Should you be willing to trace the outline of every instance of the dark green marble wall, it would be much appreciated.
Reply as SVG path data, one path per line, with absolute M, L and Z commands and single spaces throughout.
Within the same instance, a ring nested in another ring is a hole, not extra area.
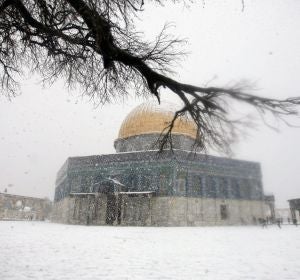
M 129 191 L 154 191 L 157 196 L 185 196 L 196 197 L 261 200 L 263 197 L 263 192 L 259 164 L 243 162 L 239 165 L 231 160 L 222 158 L 219 159 L 214 157 L 213 160 L 195 160 L 171 156 L 158 158 L 150 157 L 145 152 L 145 157 L 142 157 L 143 153 L 138 153 L 135 158 L 131 155 L 122 155 L 118 158 L 113 155 L 108 155 L 101 157 L 90 157 L 69 159 L 69 163 L 64 164 L 64 169 L 60 172 L 55 193 L 55 201 L 58 201 L 72 193 L 87 193 L 95 191 L 95 186 L 104 179 L 111 178 L 117 180 L 126 186 Z

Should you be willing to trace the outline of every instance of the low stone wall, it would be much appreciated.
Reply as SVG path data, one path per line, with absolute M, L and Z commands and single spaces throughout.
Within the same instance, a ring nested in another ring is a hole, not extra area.
M 253 224 L 257 222 L 258 218 L 262 218 L 265 217 L 263 205 L 263 201 L 237 200 L 203 199 L 199 198 L 179 197 L 160 197 L 152 199 L 152 210 L 151 215 L 152 225 L 177 226 L 190 226 L 213 225 L 230 225 L 249 224 Z M 222 217 L 221 212 L 221 207 L 226 208 L 226 217 Z
M 107 199 L 106 195 L 102 194 L 95 195 L 75 195 L 67 197 L 60 201 L 55 203 L 51 215 L 51 221 L 59 223 L 76 224 L 89 224 L 102 225 L 106 224 L 106 215 Z
M 10 194 L 4 193 L 0 193 L 0 220 L 44 220 L 48 218 L 51 211 L 52 203 L 47 199 L 36 198 Z
M 54 203 L 50 218 L 52 220 L 51 221 L 59 223 L 71 223 L 71 219 L 74 206 L 74 198 L 68 197 L 58 202 L 56 202 Z
M 108 202 L 108 197 L 104 194 L 99 194 L 95 195 L 79 195 L 66 198 L 59 202 L 55 203 L 52 215 L 52 221 L 73 224 L 83 224 L 106 225 L 104 224 L 131 226 L 192 226 L 215 225 L 232 225 L 255 224 L 259 218 L 265 218 L 264 202 L 251 200 L 228 200 L 201 198 L 183 197 L 155 197 L 144 195 L 138 195 L 134 196 L 126 195 L 117 195 L 113 202 Z
M 152 198 L 148 196 L 136 196 L 130 197 L 132 196 L 123 195 L 121 198 L 121 209 L 120 218 L 121 216 L 120 223 L 122 225 L 144 226 L 148 226 L 152 224 L 151 221 L 152 213 L 151 204 Z

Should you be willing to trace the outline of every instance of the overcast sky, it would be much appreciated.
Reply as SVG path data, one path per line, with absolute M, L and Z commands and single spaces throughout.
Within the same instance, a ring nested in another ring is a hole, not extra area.
M 189 40 L 185 47 L 189 54 L 177 69 L 177 78 L 184 82 L 202 85 L 210 81 L 210 85 L 224 85 L 246 79 L 255 83 L 258 90 L 256 94 L 269 97 L 283 98 L 300 95 L 299 87 L 300 67 L 300 1 L 293 0 L 261 1 L 245 1 L 245 8 L 242 13 L 242 0 L 207 0 L 192 4 L 189 9 L 181 5 L 155 6 L 147 8 L 138 27 L 150 38 L 159 32 L 165 22 L 171 22 L 176 26 L 171 30 L 175 34 Z M 135 98 L 96 108 L 87 100 L 81 98 L 80 92 L 68 92 L 61 81 L 48 88 L 42 88 L 38 77 L 22 81 L 22 94 L 10 101 L 0 96 L 0 192 L 7 188 L 9 193 L 53 198 L 54 193 L 56 172 L 69 156 L 81 156 L 114 152 L 113 142 L 116 138 L 122 121 L 128 112 L 142 101 Z M 300 197 L 300 130 L 280 126 L 281 132 L 277 133 L 261 125 L 257 130 L 249 131 L 250 136 L 241 140 L 234 148 L 235 158 L 261 162 L 265 193 L 275 193 L 277 207 L 287 207 L 286 199 Z M 293 122 L 300 124 L 300 119 Z

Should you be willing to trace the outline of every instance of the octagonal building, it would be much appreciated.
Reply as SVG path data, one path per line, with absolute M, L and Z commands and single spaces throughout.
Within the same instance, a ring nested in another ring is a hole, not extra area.
M 52 221 L 76 224 L 162 226 L 232 225 L 237 224 L 254 224 L 260 219 L 265 218 L 265 206 L 260 163 L 206 155 L 195 152 L 191 152 L 196 135 L 195 123 L 186 117 L 182 117 L 175 122 L 172 133 L 173 145 L 173 151 L 166 150 L 162 153 L 158 153 L 158 139 L 170 122 L 176 109 L 176 105 L 165 102 L 162 107 L 155 102 L 146 102 L 133 109 L 124 120 L 120 127 L 118 136 L 114 143 L 116 154 L 97 155 L 68 158 L 57 174 Z

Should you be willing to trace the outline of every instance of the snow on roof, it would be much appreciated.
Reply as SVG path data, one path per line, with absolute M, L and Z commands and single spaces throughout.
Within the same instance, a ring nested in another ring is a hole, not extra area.
M 98 193 L 92 192 L 87 192 L 73 193 L 71 191 L 70 195 L 95 195 Z
M 119 194 L 151 194 L 155 192 L 153 191 L 138 191 L 134 192 L 119 192 Z
M 119 181 L 115 179 L 110 178 L 107 180 L 109 180 L 116 184 L 117 185 L 126 186 L 123 184 Z
M 153 191 L 137 191 L 135 192 L 116 192 L 114 193 L 121 194 L 152 194 L 155 192 Z M 99 193 L 97 192 L 79 192 L 81 193 L 77 192 L 79 193 L 70 193 L 70 195 L 95 195 Z

